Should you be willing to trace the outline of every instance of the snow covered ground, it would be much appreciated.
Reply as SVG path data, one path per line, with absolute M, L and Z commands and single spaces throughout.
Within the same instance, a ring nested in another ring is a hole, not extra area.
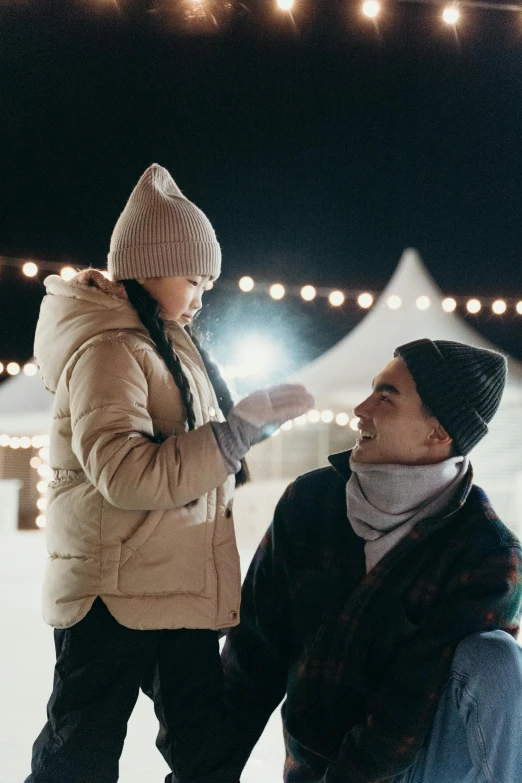
M 51 691 L 54 660 L 54 652 L 52 630 L 41 620 L 40 605 L 40 590 L 45 557 L 44 535 L 38 532 L 9 533 L 2 530 L 0 537 L 0 625 L 1 631 L 0 658 L 0 779 L 2 783 L 23 783 L 30 770 L 31 744 L 44 724 L 46 704 Z M 165 763 L 155 747 L 157 724 L 152 705 L 147 697 L 141 695 L 131 718 L 120 768 L 120 783 L 161 783 L 168 770 Z M 242 776 L 242 783 L 279 783 L 282 779 L 282 769 L 284 756 L 279 711 L 275 711 Z M 242 550 L 242 568 L 248 567 L 253 550 Z

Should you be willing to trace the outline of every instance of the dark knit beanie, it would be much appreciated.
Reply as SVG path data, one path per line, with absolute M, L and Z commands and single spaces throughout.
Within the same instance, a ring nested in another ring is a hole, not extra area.
M 488 424 L 499 407 L 506 381 L 507 371 L 507 362 L 504 356 L 496 351 L 479 348 L 452 341 L 421 339 L 399 346 L 393 354 L 403 359 L 415 382 L 421 399 L 452 438 L 459 454 L 466 455 L 488 432 Z

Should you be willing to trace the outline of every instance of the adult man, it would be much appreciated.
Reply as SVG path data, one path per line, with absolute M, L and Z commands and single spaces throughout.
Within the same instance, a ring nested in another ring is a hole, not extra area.
M 244 585 L 241 624 L 229 632 L 223 656 L 230 705 L 242 716 L 241 742 L 244 762 L 274 709 L 284 696 L 283 719 L 287 755 L 285 783 L 375 783 L 386 780 L 414 783 L 515 783 L 522 780 L 522 651 L 516 643 L 522 604 L 522 543 L 496 517 L 483 491 L 473 485 L 468 453 L 488 431 L 487 425 L 498 408 L 506 379 L 506 360 L 498 353 L 453 342 L 422 339 L 397 348 L 394 358 L 374 380 L 371 395 L 356 408 L 361 434 L 353 451 L 331 457 L 329 467 L 298 477 L 281 498 L 272 523 L 253 560 Z

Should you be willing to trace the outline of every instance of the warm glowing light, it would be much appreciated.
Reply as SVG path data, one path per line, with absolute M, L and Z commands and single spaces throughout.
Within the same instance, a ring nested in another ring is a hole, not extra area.
M 389 308 L 393 310 L 399 309 L 402 305 L 402 301 L 400 297 L 396 295 L 393 295 L 388 298 L 387 303 Z
M 32 457 L 30 461 L 30 466 L 35 469 L 39 468 L 42 464 L 41 460 L 37 457 Z
M 35 277 L 38 272 L 38 266 L 33 262 L 26 262 L 22 267 L 23 274 L 29 277 Z
M 44 497 L 39 497 L 36 503 L 37 508 L 41 511 L 45 511 L 47 507 L 47 499 Z
M 517 302 L 516 309 L 517 313 L 522 315 L 522 301 L 518 301 L 520 302 Z
M 24 365 L 23 370 L 26 376 L 32 376 L 36 375 L 37 371 L 37 368 L 35 364 L 31 363 L 28 363 Z
M 31 438 L 26 436 L 24 436 L 20 438 L 20 447 L 24 449 L 31 448 Z
M 44 464 L 41 464 L 37 469 L 38 474 L 43 478 L 49 478 L 52 474 L 50 467 Z
M 362 293 L 358 298 L 358 303 L 361 308 L 367 309 L 371 307 L 373 303 L 373 296 L 368 293 Z
M 5 447 L 9 446 L 10 438 L 7 434 L 3 434 L 1 435 L 0 436 L 0 447 Z
M 442 16 L 444 22 L 449 25 L 453 25 L 457 23 L 460 17 L 460 12 L 456 6 L 449 6 L 444 9 Z
M 301 290 L 301 297 L 306 301 L 311 301 L 315 298 L 316 294 L 316 289 L 311 285 L 305 285 Z
M 416 305 L 419 310 L 427 310 L 430 306 L 430 301 L 429 297 L 425 296 L 419 296 L 416 301 Z
M 102 275 L 107 279 L 111 280 L 110 273 L 106 270 L 101 270 Z
M 481 309 L 482 306 L 480 301 L 477 299 L 470 299 L 467 303 L 467 308 L 468 312 L 474 314 L 478 313 Z
M 279 435 L 280 433 L 280 427 L 271 434 L 271 437 L 275 437 Z
M 349 416 L 345 413 L 340 413 L 336 415 L 335 419 L 336 423 L 340 426 L 346 426 L 349 422 Z
M 50 444 L 50 439 L 49 435 L 46 434 L 41 436 L 40 435 L 41 445 L 45 447 L 46 446 L 48 447 Z
M 375 0 L 366 0 L 362 6 L 362 12 L 367 18 L 374 19 L 379 15 L 381 8 L 380 4 Z
M 506 302 L 502 300 L 496 300 L 492 305 L 492 310 L 494 313 L 499 315 L 505 313 L 507 308 Z
M 43 480 L 42 480 L 37 483 L 37 489 L 40 494 L 44 494 L 46 493 L 48 489 L 48 485 L 47 481 Z
M 293 425 L 293 423 L 291 420 L 286 422 L 281 425 L 281 429 L 284 431 L 288 431 L 292 429 Z
M 309 422 L 312 423 L 316 423 L 320 421 L 320 415 L 319 411 L 315 410 L 312 410 L 308 412 L 307 417 Z
M 45 528 L 46 526 L 46 519 L 45 515 L 38 515 L 35 520 L 35 523 L 38 528 Z
M 332 306 L 340 306 L 344 303 L 345 299 L 344 294 L 340 291 L 332 291 L 329 296 L 329 301 Z
M 72 267 L 68 266 L 61 268 L 60 274 L 63 279 L 67 281 L 71 280 L 76 274 L 76 272 Z
M 9 443 L 10 448 L 15 449 L 21 448 L 20 447 L 20 439 L 17 437 L 11 437 Z
M 255 284 L 253 279 L 248 276 L 243 276 L 239 281 L 239 288 L 244 292 L 249 292 L 253 290 Z
M 41 436 L 33 436 L 31 440 L 31 444 L 33 448 L 40 448 L 44 445 L 41 441 Z
M 48 460 L 49 456 L 49 449 L 48 447 L 44 447 L 39 450 L 38 455 L 43 461 L 44 461 Z
M 294 422 L 297 426 L 302 426 L 306 424 L 308 420 L 306 414 L 303 414 L 295 419 Z
M 444 299 L 442 303 L 442 307 L 445 312 L 453 312 L 456 308 L 457 304 L 455 299 L 450 297 Z
M 277 5 L 280 10 L 289 12 L 290 11 L 291 11 L 294 6 L 294 0 L 277 0 Z
M 270 295 L 273 299 L 278 300 L 282 299 L 284 297 L 286 292 L 284 286 L 280 284 L 275 284 L 270 287 Z
M 325 423 L 329 423 L 333 421 L 334 417 L 334 415 L 332 411 L 327 409 L 321 412 L 321 420 Z
M 3 363 L 0 362 L 0 373 L 2 373 L 4 369 L 4 367 Z
M 7 371 L 9 375 L 14 376 L 18 375 L 20 371 L 20 367 L 18 363 L 14 362 L 10 362 L 7 366 Z
M 357 431 L 359 430 L 359 419 L 357 418 L 355 418 L 350 421 L 350 425 L 349 425 L 352 430 Z

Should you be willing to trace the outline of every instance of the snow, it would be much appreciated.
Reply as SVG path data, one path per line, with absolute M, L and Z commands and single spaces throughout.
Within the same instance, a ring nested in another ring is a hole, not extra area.
M 51 692 L 54 661 L 53 631 L 41 619 L 40 600 L 42 576 L 46 557 L 44 535 L 40 532 L 9 532 L 4 529 L 0 536 L 0 613 L 2 632 L 2 643 L 0 647 L 0 691 L 2 695 L 0 711 L 0 777 L 3 783 L 21 783 L 30 772 L 31 745 L 46 721 L 46 704 Z M 128 733 L 120 766 L 120 783 L 142 783 L 146 781 L 161 783 L 169 770 L 155 746 L 157 724 L 151 701 L 141 694 L 129 723 Z M 282 780 L 284 755 L 280 716 L 278 709 L 272 717 L 242 776 L 242 783 L 275 783 Z M 241 551 L 243 571 L 247 567 L 253 554 L 251 549 Z

